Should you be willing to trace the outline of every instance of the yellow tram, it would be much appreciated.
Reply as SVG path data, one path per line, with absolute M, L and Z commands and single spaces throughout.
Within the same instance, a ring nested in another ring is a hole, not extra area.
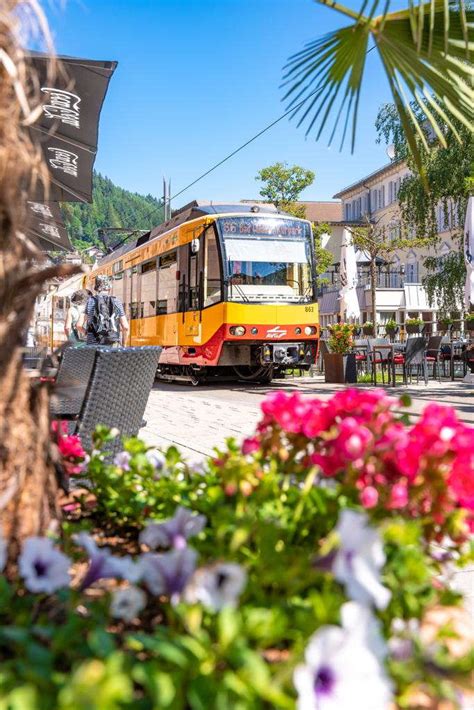
M 113 294 L 122 300 L 131 324 L 130 345 L 159 345 L 163 347 L 158 373 L 163 379 L 185 378 L 195 384 L 211 376 L 232 374 L 241 379 L 269 382 L 273 376 L 290 367 L 309 368 L 316 358 L 319 333 L 319 322 L 316 288 L 314 247 L 310 222 L 279 212 L 271 206 L 241 204 L 223 205 L 192 202 L 178 212 L 167 222 L 104 258 L 85 280 L 85 285 L 91 289 L 97 274 L 109 274 L 113 279 Z

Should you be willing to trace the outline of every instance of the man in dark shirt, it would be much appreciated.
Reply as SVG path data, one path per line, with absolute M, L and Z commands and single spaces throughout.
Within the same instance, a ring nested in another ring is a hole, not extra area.
M 97 297 L 104 296 L 111 297 L 112 282 L 109 276 L 105 275 L 98 275 L 95 280 L 95 286 L 96 296 L 88 298 L 84 313 L 81 315 L 76 327 L 86 333 L 87 339 L 87 344 L 96 345 L 102 344 L 91 326 L 97 307 Z M 113 312 L 111 320 L 113 326 L 116 331 L 116 343 L 126 345 L 129 330 L 129 326 L 123 305 L 120 299 L 114 296 L 113 299 Z

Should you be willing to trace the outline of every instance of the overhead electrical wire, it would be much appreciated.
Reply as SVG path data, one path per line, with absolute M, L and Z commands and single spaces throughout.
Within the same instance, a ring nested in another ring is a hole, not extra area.
M 186 186 L 169 198 L 170 202 L 175 199 L 219 167 L 237 154 L 285 118 L 296 111 L 312 96 L 323 91 L 324 87 L 317 89 L 311 93 L 304 99 L 260 131 L 244 143 L 206 171 Z M 366 55 L 370 53 L 375 48 L 375 44 L 367 50 Z

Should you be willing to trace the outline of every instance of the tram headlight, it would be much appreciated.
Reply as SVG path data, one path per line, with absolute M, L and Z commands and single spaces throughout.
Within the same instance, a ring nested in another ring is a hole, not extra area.
M 304 331 L 307 336 L 316 334 L 317 330 L 316 327 L 312 326 L 306 326 Z
M 245 327 L 243 326 L 233 326 L 228 330 L 230 330 L 230 334 L 236 336 L 241 336 L 245 335 L 246 331 Z
M 302 331 L 300 326 L 295 328 L 295 333 L 296 335 L 300 335 Z
M 251 334 L 255 335 L 258 334 L 258 328 L 254 327 L 251 330 Z

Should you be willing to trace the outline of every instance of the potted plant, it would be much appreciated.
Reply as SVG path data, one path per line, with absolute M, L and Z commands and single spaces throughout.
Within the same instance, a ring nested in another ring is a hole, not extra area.
M 395 336 L 398 331 L 398 326 L 397 322 L 393 319 L 389 319 L 385 324 L 385 329 L 386 333 L 392 341 L 395 337 Z
M 373 336 L 375 333 L 375 328 L 374 324 L 370 321 L 366 321 L 362 326 L 362 330 L 365 335 L 369 335 Z
M 423 320 L 419 318 L 410 318 L 405 321 L 405 329 L 408 334 L 418 334 L 422 333 L 425 324 Z
M 354 326 L 346 323 L 337 323 L 328 327 L 330 335 L 328 342 L 329 352 L 324 354 L 325 381 L 329 383 L 355 383 L 357 380 L 356 363 L 355 354 L 351 352 L 353 341 L 353 336 Z
M 474 331 L 474 312 L 472 313 L 466 314 L 465 321 L 466 330 L 473 331 Z
M 443 334 L 448 332 L 453 324 L 453 320 L 450 316 L 444 315 L 440 315 L 438 319 L 438 328 Z

